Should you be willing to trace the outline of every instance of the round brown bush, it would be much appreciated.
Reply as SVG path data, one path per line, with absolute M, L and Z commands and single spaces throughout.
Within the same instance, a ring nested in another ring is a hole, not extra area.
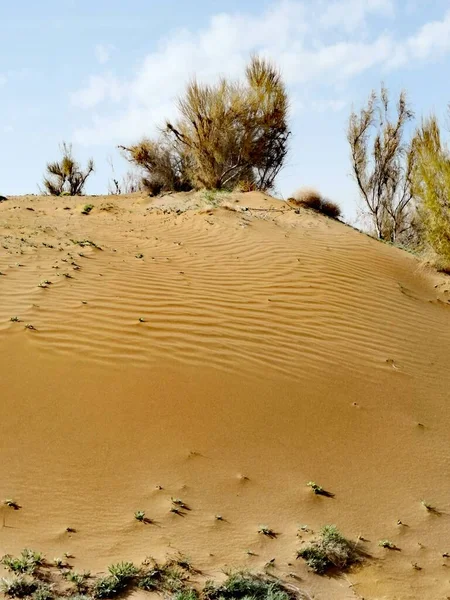
M 332 201 L 325 198 L 316 190 L 312 188 L 301 188 L 287 201 L 294 206 L 312 209 L 334 219 L 337 219 L 341 217 L 342 213 L 339 205 Z

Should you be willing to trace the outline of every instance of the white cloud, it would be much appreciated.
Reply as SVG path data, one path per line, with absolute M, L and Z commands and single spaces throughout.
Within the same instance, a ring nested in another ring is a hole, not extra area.
M 379 14 L 385 17 L 393 17 L 395 12 L 393 0 L 335 0 L 331 2 L 327 1 L 320 4 L 322 9 L 319 21 L 322 27 L 327 28 L 338 28 L 348 32 L 352 32 L 365 26 L 367 17 L 373 14 Z
M 182 91 L 188 79 L 194 75 L 201 81 L 213 82 L 219 74 L 235 77 L 241 75 L 250 54 L 256 52 L 272 58 L 281 68 L 291 94 L 293 105 L 297 107 L 305 105 L 304 94 L 311 96 L 311 90 L 320 87 L 320 103 L 309 103 L 312 108 L 322 106 L 336 110 L 340 109 L 341 101 L 335 99 L 337 88 L 343 89 L 350 80 L 371 69 L 399 68 L 420 61 L 432 60 L 441 54 L 450 51 L 450 10 L 443 20 L 427 24 L 409 37 L 399 39 L 392 33 L 383 31 L 372 37 L 368 36 L 368 24 L 373 16 L 388 19 L 390 24 L 394 23 L 395 8 L 393 0 L 276 0 L 266 11 L 257 16 L 241 13 L 231 14 L 223 13 L 212 17 L 207 27 L 199 32 L 185 29 L 170 32 L 158 45 L 154 52 L 148 54 L 132 72 L 132 77 L 119 79 L 111 74 L 90 77 L 86 86 L 72 95 L 72 104 L 91 111 L 90 123 L 75 130 L 75 141 L 88 145 L 132 140 L 162 123 L 165 117 L 172 117 L 175 110 L 175 100 Z
M 119 102 L 124 96 L 123 85 L 111 74 L 107 74 L 102 76 L 90 76 L 88 82 L 87 86 L 75 92 L 71 96 L 71 103 L 75 106 L 86 109 L 91 108 L 103 102 L 108 101 Z
M 95 48 L 95 55 L 98 62 L 98 63 L 102 65 L 107 63 L 110 59 L 112 48 L 113 50 L 112 46 L 108 45 L 98 44 Z

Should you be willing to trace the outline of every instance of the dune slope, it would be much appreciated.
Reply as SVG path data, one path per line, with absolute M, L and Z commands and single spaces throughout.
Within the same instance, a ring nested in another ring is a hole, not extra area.
M 305 209 L 297 213 L 279 201 L 255 193 L 231 195 L 218 202 L 190 194 L 151 201 L 140 197 L 95 197 L 90 215 L 82 215 L 83 198 L 14 197 L 0 204 L 0 371 L 2 385 L 0 423 L 0 499 L 15 498 L 22 509 L 1 508 L 0 553 L 13 553 L 26 546 L 44 551 L 50 558 L 71 552 L 75 567 L 103 570 L 112 560 L 141 560 L 150 555 L 160 558 L 176 550 L 187 553 L 208 578 L 227 565 L 260 569 L 274 557 L 273 573 L 290 578 L 314 598 L 446 598 L 450 593 L 446 554 L 450 549 L 450 469 L 448 447 L 450 420 L 450 281 L 423 268 L 414 257 Z M 365 565 L 342 577 L 320 578 L 294 557 L 297 549 L 326 523 L 335 523 L 346 536 L 356 540 L 370 556 Z M 306 485 L 312 479 L 335 494 L 334 498 L 316 497 Z M 173 498 L 181 498 L 188 507 L 181 515 L 171 512 Z M 153 524 L 138 524 L 132 514 L 143 509 Z M 274 540 L 257 533 L 262 524 L 278 533 Z M 390 539 L 400 551 L 379 548 L 380 539 Z M 428 512 L 421 500 L 437 508 Z

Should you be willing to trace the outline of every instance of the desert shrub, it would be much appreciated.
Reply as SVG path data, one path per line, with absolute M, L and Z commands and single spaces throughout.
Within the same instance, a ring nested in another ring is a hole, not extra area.
M 32 599 L 33 600 L 51 600 L 54 598 L 54 594 L 52 589 L 49 585 L 41 583 L 40 583 L 37 588 L 33 593 L 31 597 Z
M 199 596 L 198 592 L 194 589 L 187 589 L 175 593 L 173 597 L 173 600 L 198 600 Z
M 0 579 L 0 591 L 7 596 L 15 598 L 22 598 L 30 595 L 38 589 L 38 582 L 22 575 L 10 579 L 4 578 Z
M 180 191 L 193 188 L 230 189 L 245 182 L 246 188 L 265 190 L 271 189 L 285 159 L 290 134 L 287 124 L 288 103 L 286 91 L 278 70 L 266 60 L 253 58 L 247 68 L 245 84 L 222 79 L 215 85 L 203 85 L 194 80 L 188 85 L 185 94 L 178 102 L 179 118 L 175 123 L 168 123 L 158 140 L 145 139 L 136 145 L 129 147 L 121 146 L 130 161 L 144 170 L 144 186 L 153 193 L 169 190 Z
M 156 141 L 145 138 L 137 144 L 129 147 L 119 146 L 123 151 L 127 159 L 141 169 L 143 174 L 140 183 L 140 188 L 146 191 L 151 195 L 156 195 L 165 191 L 187 191 L 192 189 L 188 173 L 188 158 L 185 153 L 181 152 L 174 148 L 167 135 L 163 133 Z
M 94 207 L 94 205 L 90 204 L 85 204 L 82 210 L 82 214 L 87 215 L 91 212 Z
M 180 592 L 185 590 L 185 581 L 187 578 L 186 570 L 181 567 L 175 560 L 168 560 L 165 564 L 160 564 L 151 559 L 146 570 L 142 573 L 137 585 L 146 591 L 175 592 Z
M 78 573 L 74 571 L 66 571 L 63 576 L 66 580 L 74 584 L 74 586 L 78 593 L 82 593 L 87 591 L 89 584 L 90 573 L 88 572 L 82 573 Z
M 229 574 L 225 582 L 218 586 L 208 582 L 203 592 L 203 596 L 208 600 L 232 600 L 236 599 L 269 600 L 289 600 L 290 595 L 284 586 L 279 581 L 275 581 L 266 577 L 249 573 L 244 571 L 237 571 Z
M 242 179 L 238 181 L 237 182 L 233 189 L 233 191 L 242 192 L 249 192 L 257 190 L 257 186 L 256 182 L 248 179 Z
M 393 242 L 401 241 L 402 236 L 413 226 L 411 219 L 411 207 L 413 203 L 412 182 L 412 172 L 414 165 L 414 151 L 412 143 L 405 141 L 405 127 L 413 118 L 413 113 L 408 104 L 405 92 L 400 93 L 394 117 L 391 113 L 388 91 L 383 85 L 379 95 L 373 90 L 367 103 L 359 112 L 352 111 L 348 122 L 347 137 L 350 148 L 352 169 L 363 203 L 364 211 L 370 218 L 378 238 Z
M 108 568 L 110 575 L 101 578 L 96 581 L 93 588 L 93 595 L 97 598 L 110 598 L 122 592 L 127 589 L 139 573 L 139 569 L 131 562 L 122 562 L 117 564 L 112 565 Z
M 22 574 L 27 574 L 31 575 L 34 574 L 38 567 L 43 564 L 43 556 L 39 553 L 29 549 L 24 549 L 19 557 L 14 557 L 10 555 L 6 555 L 1 559 L 1 563 L 5 566 L 6 569 L 12 572 Z
M 450 152 L 441 139 L 440 129 L 436 117 L 432 116 L 425 120 L 417 131 L 413 141 L 416 152 L 416 161 L 414 171 L 414 192 L 419 202 L 418 215 L 422 228 L 422 232 L 426 241 L 439 258 L 443 265 L 450 265 Z
M 92 159 L 89 160 L 86 169 L 83 171 L 77 161 L 73 158 L 72 151 L 72 146 L 63 142 L 61 146 L 62 157 L 60 161 L 48 163 L 46 169 L 47 173 L 43 181 L 44 188 L 48 194 L 57 196 L 66 195 L 74 196 L 82 194 L 87 179 L 94 170 L 94 163 Z
M 328 525 L 323 527 L 320 533 L 320 538 L 297 552 L 297 557 L 305 560 L 310 568 L 317 573 L 322 574 L 331 568 L 345 569 L 358 560 L 358 555 L 354 547 L 337 529 L 334 525 Z
M 325 198 L 316 190 L 312 188 L 301 188 L 289 199 L 289 203 L 300 207 L 309 208 L 326 215 L 331 218 L 336 219 L 340 218 L 342 214 L 340 207 L 332 201 Z

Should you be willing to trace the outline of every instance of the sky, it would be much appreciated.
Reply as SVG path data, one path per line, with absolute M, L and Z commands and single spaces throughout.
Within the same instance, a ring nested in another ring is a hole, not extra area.
M 176 101 L 191 78 L 211 84 L 221 76 L 240 78 L 252 53 L 268 57 L 280 68 L 290 96 L 290 151 L 276 186 L 276 194 L 286 198 L 301 186 L 314 187 L 342 205 L 347 220 L 355 221 L 359 193 L 352 178 L 345 128 L 352 108 L 360 108 L 372 90 L 384 82 L 394 99 L 405 88 L 418 119 L 432 111 L 444 119 L 450 96 L 448 81 L 450 62 L 450 0 L 213 0 L 17 0 L 13 2 L 0 1 L 1 46 L 0 63 L 0 195 L 38 193 L 47 161 L 58 159 L 61 141 L 72 143 L 75 157 L 83 163 L 93 156 L 97 170 L 87 182 L 86 194 L 107 194 L 108 182 L 130 168 L 116 147 L 154 134 L 167 118 L 176 117 Z

